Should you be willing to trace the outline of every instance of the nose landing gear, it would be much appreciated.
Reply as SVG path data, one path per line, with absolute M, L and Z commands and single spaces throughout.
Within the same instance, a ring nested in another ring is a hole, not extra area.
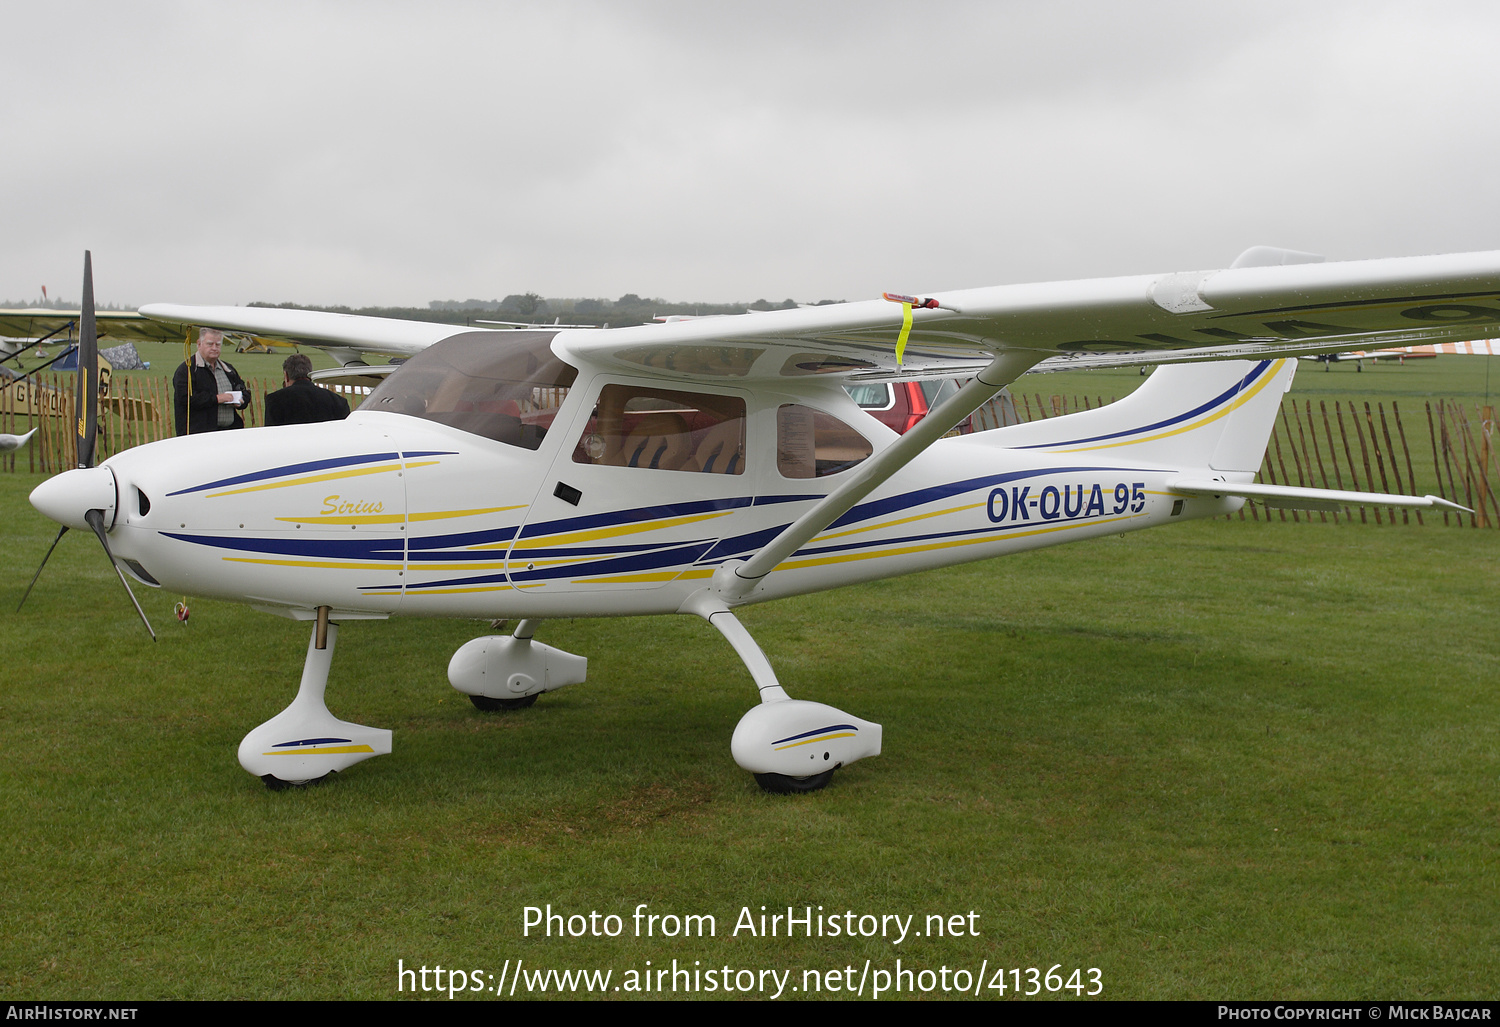
M 309 645 L 298 695 L 284 711 L 250 732 L 240 743 L 238 754 L 241 765 L 273 790 L 313 783 L 365 759 L 391 752 L 392 731 L 364 726 L 336 719 L 327 709 L 324 696 L 339 625 L 328 622 L 329 607 L 320 607 Z

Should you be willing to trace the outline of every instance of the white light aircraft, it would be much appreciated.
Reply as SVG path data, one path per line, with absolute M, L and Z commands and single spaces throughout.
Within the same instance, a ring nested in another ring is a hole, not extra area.
M 340 621 L 396 616 L 520 619 L 513 634 L 473 639 L 451 657 L 449 680 L 481 709 L 515 708 L 585 678 L 586 660 L 535 640 L 549 617 L 696 614 L 718 629 L 746 666 L 761 697 L 733 731 L 732 757 L 772 792 L 822 788 L 836 769 L 881 751 L 881 727 L 817 702 L 792 699 L 734 612 L 743 605 L 1060 543 L 1233 512 L 1248 498 L 1310 509 L 1364 502 L 1431 508 L 1445 500 L 1260 485 L 1253 481 L 1298 354 L 1491 338 L 1500 333 L 1500 252 L 1334 263 L 1258 246 L 1226 270 L 1000 287 L 611 329 L 486 330 L 271 308 L 148 306 L 141 313 L 165 325 L 206 326 L 332 348 L 350 359 L 375 351 L 410 356 L 403 366 L 360 368 L 380 384 L 347 421 L 174 438 L 125 451 L 93 467 L 91 413 L 80 420 L 80 466 L 36 488 L 31 502 L 63 527 L 92 528 L 117 569 L 150 586 L 233 600 L 313 625 L 299 692 L 289 707 L 243 739 L 240 763 L 272 787 L 305 783 L 391 749 L 391 732 L 334 719 L 323 697 Z M 1163 364 L 1126 400 L 1085 412 L 963 436 L 943 437 L 968 414 L 1031 368 Z M 973 379 L 900 437 L 859 409 L 842 385 L 923 375 Z

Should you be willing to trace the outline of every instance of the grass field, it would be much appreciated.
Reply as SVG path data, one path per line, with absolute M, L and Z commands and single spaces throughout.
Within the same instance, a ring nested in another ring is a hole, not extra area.
M 306 644 L 305 627 L 230 605 L 195 600 L 189 627 L 172 621 L 173 594 L 142 597 L 162 642 L 148 641 L 93 539 L 70 532 L 21 615 L 8 615 L 1 714 L 0 990 L 9 998 L 397 998 L 397 964 L 500 972 L 507 959 L 538 969 L 639 970 L 672 964 L 786 971 L 872 969 L 1007 968 L 1099 968 L 1105 998 L 1494 998 L 1500 962 L 1500 639 L 1496 638 L 1498 543 L 1493 532 L 1215 521 L 1116 537 L 750 609 L 743 616 L 792 692 L 885 724 L 885 754 L 841 771 L 827 791 L 803 797 L 767 797 L 729 759 L 729 734 L 755 696 L 748 676 L 713 629 L 691 618 L 548 622 L 537 637 L 590 658 L 590 679 L 517 714 L 481 715 L 445 683 L 446 659 L 484 623 L 406 620 L 344 626 L 328 692 L 336 715 L 395 730 L 395 750 L 318 787 L 271 794 L 236 765 L 238 739 L 291 700 Z M 977 914 L 978 937 L 770 938 L 731 933 L 742 907 L 864 914 Z M 0 474 L 0 537 L 11 563 L 0 598 L 13 606 L 55 530 L 24 502 L 37 477 Z M 623 916 L 619 938 L 522 937 L 523 908 L 550 903 L 556 912 Z M 713 914 L 713 938 L 633 938 L 630 915 L 641 902 L 654 914 Z

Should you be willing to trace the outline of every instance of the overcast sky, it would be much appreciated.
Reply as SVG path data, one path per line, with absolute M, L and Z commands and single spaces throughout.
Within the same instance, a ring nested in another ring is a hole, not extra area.
M 673 300 L 842 299 L 1013 282 L 1222 267 L 1252 243 L 1280 245 L 1344 259 L 1499 248 L 1500 5 L 1489 3 L 861 3 L 381 3 L 0 3 L 0 27 L 8 41 L 0 103 L 7 142 L 0 166 L 0 301 L 78 295 L 82 250 L 93 249 L 99 302 L 406 304 L 533 291 L 552 296 L 658 295 Z

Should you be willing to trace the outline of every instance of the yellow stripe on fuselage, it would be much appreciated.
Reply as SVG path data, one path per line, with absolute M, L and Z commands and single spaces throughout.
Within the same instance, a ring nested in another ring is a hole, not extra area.
M 829 534 L 821 534 L 817 536 L 817 541 L 833 539 L 896 526 L 947 514 L 961 512 L 986 506 L 985 502 L 965 505 L 883 522 L 867 526 Z
M 405 568 L 415 574 L 432 571 L 458 572 L 476 570 L 495 570 L 504 571 L 508 569 L 504 561 L 481 561 L 483 562 L 451 563 L 407 563 Z
M 403 591 L 405 595 L 440 595 L 511 590 L 516 586 L 506 585 L 474 586 L 459 588 L 423 588 L 416 586 L 409 587 Z M 370 592 L 366 595 L 391 595 L 402 594 L 396 592 Z
M 405 522 L 405 515 L 400 513 L 389 514 L 309 516 L 305 517 L 277 517 L 274 519 L 281 522 L 305 524 L 396 524 Z
M 547 548 L 639 533 L 644 533 L 720 517 L 732 512 L 725 510 L 697 515 L 690 515 L 639 522 L 592 530 L 529 538 L 523 542 L 516 542 L 512 552 L 523 552 L 530 549 Z M 501 548 L 504 544 L 492 543 L 472 548 Z
M 435 563 L 407 564 L 398 559 L 390 561 L 331 561 L 230 557 L 223 557 L 223 561 L 262 565 L 327 569 L 375 570 L 410 570 L 414 575 L 426 572 L 503 571 L 508 569 L 504 561 L 492 561 L 461 563 Z
M 494 508 L 471 509 L 467 510 L 409 513 L 408 519 L 412 521 L 425 521 L 477 515 L 499 512 L 503 512 L 525 508 L 526 504 L 521 504 Z
M 387 562 L 380 561 L 350 562 L 303 560 L 280 560 L 274 559 L 223 557 L 224 562 L 235 562 L 264 565 L 326 569 L 377 570 L 400 570 L 404 565 L 398 560 Z
M 511 557 L 506 565 L 508 569 L 512 567 L 517 570 L 526 570 L 545 567 L 552 567 L 573 565 L 586 566 L 591 564 L 616 558 L 620 554 L 612 553 L 594 555 L 561 557 L 549 559 L 528 559 L 524 557 Z
M 482 508 L 448 511 L 439 511 L 407 514 L 329 515 L 315 515 L 303 517 L 276 517 L 277 521 L 306 524 L 381 524 L 400 523 L 404 521 L 425 521 L 482 515 L 524 508 L 523 505 L 492 508 Z
M 438 463 L 438 461 L 426 461 L 417 463 L 403 464 L 399 462 L 305 476 L 285 481 L 262 484 L 208 494 L 206 498 L 212 498 L 289 487 L 326 481 L 426 466 Z
M 875 552 L 851 553 L 803 559 L 792 558 L 778 565 L 773 571 L 800 569 L 832 564 L 900 556 L 923 552 L 1008 540 L 1127 520 L 1138 515 L 1088 520 L 1082 522 L 1038 528 L 1022 532 L 1007 532 L 975 538 L 956 539 L 940 542 L 894 548 Z
M 680 576 L 678 572 L 672 571 L 656 572 L 573 580 L 572 584 L 621 584 L 670 581 Z
M 825 565 L 907 555 L 914 553 L 979 544 L 1050 533 L 1099 524 L 1107 524 L 1132 519 L 1141 515 L 1137 514 L 1036 528 L 1023 532 L 1007 531 L 976 538 L 957 539 L 867 552 L 848 553 L 800 559 L 792 558 L 778 565 L 773 571 L 801 569 Z M 584 579 L 576 579 L 572 584 L 623 584 L 711 578 L 715 569 L 699 567 L 677 572 L 655 572 Z

